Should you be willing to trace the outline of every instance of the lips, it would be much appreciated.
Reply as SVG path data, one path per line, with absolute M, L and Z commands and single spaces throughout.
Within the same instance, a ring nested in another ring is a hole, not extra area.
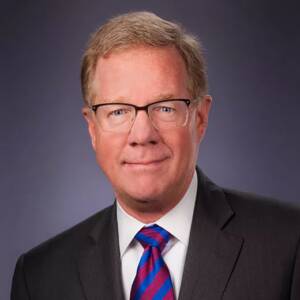
M 148 165 L 162 162 L 170 157 L 165 156 L 163 157 L 158 158 L 144 159 L 126 159 L 122 162 L 123 164 L 136 165 Z
M 123 163 L 123 164 L 134 165 L 145 165 L 145 166 L 153 164 L 157 164 L 162 162 L 166 160 L 167 159 L 169 158 L 167 157 L 163 157 L 163 158 L 147 160 L 127 160 L 129 161 L 125 160 Z
M 162 157 L 160 158 L 151 159 L 145 160 L 125 160 L 121 163 L 124 165 L 135 167 L 142 166 L 140 167 L 144 166 L 147 167 L 147 166 L 151 167 L 150 166 L 160 165 L 158 164 L 162 163 L 170 157 Z

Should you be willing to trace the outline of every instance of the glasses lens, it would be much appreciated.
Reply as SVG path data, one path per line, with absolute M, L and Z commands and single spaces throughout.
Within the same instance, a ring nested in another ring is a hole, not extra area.
M 164 101 L 155 103 L 149 107 L 149 115 L 155 127 L 159 129 L 163 129 L 175 127 L 180 127 L 185 126 L 188 118 L 188 109 L 187 105 L 184 101 L 180 100 L 172 100 L 168 101 Z
M 110 131 L 116 131 L 121 132 L 129 130 L 134 119 L 135 111 L 134 107 L 128 105 L 118 104 L 109 104 L 98 107 L 96 114 L 97 119 L 99 123 L 103 130 Z

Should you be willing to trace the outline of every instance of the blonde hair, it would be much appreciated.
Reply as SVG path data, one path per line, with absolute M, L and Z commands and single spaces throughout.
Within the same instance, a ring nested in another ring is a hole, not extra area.
M 156 47 L 175 46 L 185 63 L 188 76 L 188 88 L 194 100 L 199 98 L 207 93 L 207 78 L 203 51 L 200 42 L 193 36 L 186 33 L 181 25 L 162 19 L 153 13 L 147 12 L 134 12 L 120 15 L 109 20 L 96 31 L 91 37 L 83 56 L 81 68 L 81 85 L 84 102 L 88 105 L 92 105 L 93 97 L 92 85 L 97 64 L 99 58 L 104 56 L 116 50 L 124 49 L 138 45 L 143 45 Z

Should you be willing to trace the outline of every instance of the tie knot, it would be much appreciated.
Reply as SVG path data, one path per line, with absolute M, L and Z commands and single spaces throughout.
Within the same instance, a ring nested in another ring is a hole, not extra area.
M 139 241 L 145 249 L 148 246 L 160 248 L 159 249 L 161 252 L 170 239 L 171 236 L 170 233 L 161 227 L 155 224 L 148 227 L 144 227 L 136 234 L 135 239 Z

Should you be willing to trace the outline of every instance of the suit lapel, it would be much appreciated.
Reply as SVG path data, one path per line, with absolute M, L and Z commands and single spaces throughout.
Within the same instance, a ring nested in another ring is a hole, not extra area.
M 243 239 L 226 232 L 226 226 L 234 215 L 230 207 L 225 198 L 223 191 L 211 182 L 198 170 L 198 188 L 197 197 L 191 231 L 189 244 L 183 276 L 179 299 L 199 299 L 212 300 L 221 299 L 225 288 L 241 250 Z
M 91 233 L 89 242 L 83 250 L 78 262 L 78 266 L 80 277 L 86 297 L 89 300 L 111 299 L 118 300 L 124 300 L 121 276 L 121 267 L 119 249 L 118 234 L 117 227 L 115 205 L 108 212 L 104 218 L 96 225 Z

